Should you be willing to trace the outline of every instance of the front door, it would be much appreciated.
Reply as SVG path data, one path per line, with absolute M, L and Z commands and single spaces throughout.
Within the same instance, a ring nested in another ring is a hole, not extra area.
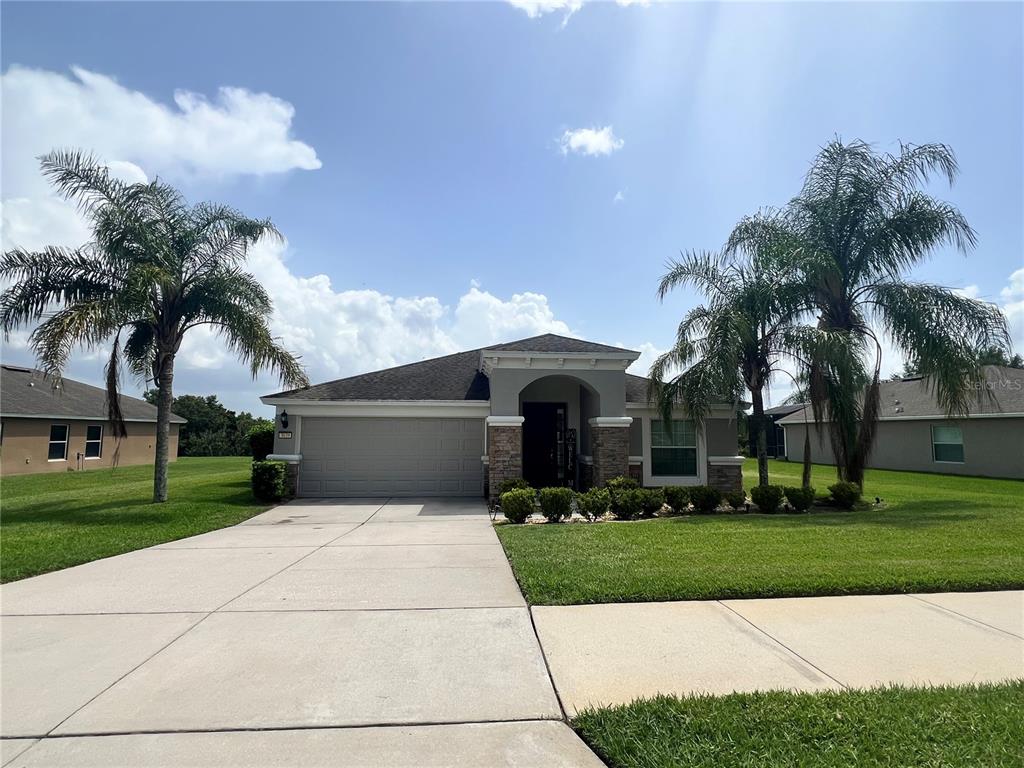
M 523 403 L 522 410 L 524 419 L 523 430 L 523 477 L 535 488 L 568 485 L 570 478 L 567 477 L 566 424 L 567 407 L 565 403 L 536 402 L 538 403 Z

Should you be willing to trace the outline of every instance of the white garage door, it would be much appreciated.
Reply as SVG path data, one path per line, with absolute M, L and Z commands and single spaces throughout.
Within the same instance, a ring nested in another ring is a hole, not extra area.
M 301 424 L 301 461 L 298 480 L 298 495 L 304 497 L 453 496 L 483 496 L 483 419 L 399 418 L 307 418 Z

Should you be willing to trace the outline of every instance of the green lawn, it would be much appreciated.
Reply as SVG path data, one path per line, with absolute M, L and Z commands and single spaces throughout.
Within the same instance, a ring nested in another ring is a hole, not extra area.
M 1024 762 L 1024 685 L 1021 681 L 997 685 L 912 689 L 897 688 L 805 694 L 778 692 L 687 698 L 661 697 L 618 707 L 582 713 L 573 723 L 578 733 L 612 768 L 667 768 L 672 765 L 693 768 L 742 768 L 790 766 L 830 768 L 878 766 L 1021 766 Z
M 169 466 L 169 501 L 161 505 L 152 504 L 153 466 L 137 466 L 69 473 L 16 476 L 0 480 L 0 581 L 11 581 L 235 524 L 267 509 L 269 505 L 254 500 L 250 488 L 250 459 L 246 457 L 222 457 L 214 458 L 180 458 Z
M 694 516 L 627 523 L 498 526 L 498 533 L 529 603 L 547 605 L 608 602 L 1008 589 L 1024 587 L 1024 482 L 870 470 L 865 483 L 866 497 L 882 496 L 886 508 L 796 515 L 730 515 Z M 770 471 L 773 484 L 799 485 L 800 464 L 772 461 Z M 834 480 L 834 467 L 815 466 L 813 479 L 821 491 Z M 756 466 L 749 460 L 744 468 L 746 487 L 756 484 Z

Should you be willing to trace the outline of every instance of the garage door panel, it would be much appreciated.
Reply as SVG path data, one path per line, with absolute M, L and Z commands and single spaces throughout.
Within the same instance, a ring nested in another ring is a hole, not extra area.
M 483 419 L 402 418 L 326 418 L 304 418 L 301 426 L 302 454 L 297 489 L 300 496 L 407 496 L 452 495 L 481 496 L 483 492 Z

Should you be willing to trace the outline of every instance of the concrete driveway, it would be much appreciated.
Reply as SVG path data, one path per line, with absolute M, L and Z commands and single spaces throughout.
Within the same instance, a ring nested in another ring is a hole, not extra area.
M 20 766 L 197 765 L 601 766 L 565 723 L 524 602 L 480 500 L 393 500 L 299 501 L 277 507 L 241 525 L 1 586 L 2 618 L 2 763 Z

